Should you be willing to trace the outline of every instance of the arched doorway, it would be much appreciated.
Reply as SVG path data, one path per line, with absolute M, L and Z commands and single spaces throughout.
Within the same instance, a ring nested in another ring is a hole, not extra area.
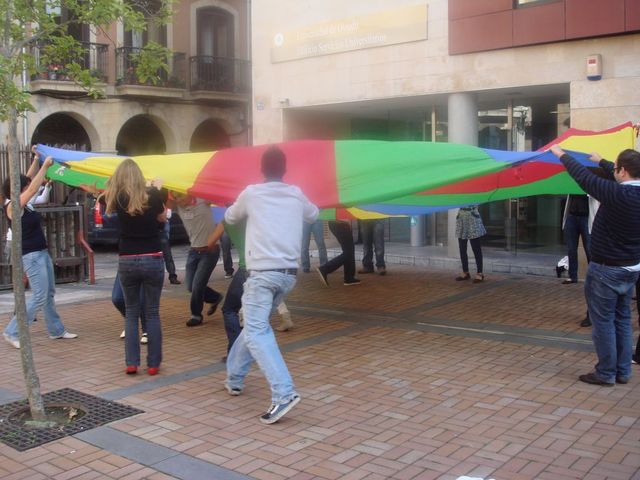
M 92 146 L 88 133 L 80 123 L 70 115 L 63 113 L 56 113 L 47 117 L 40 122 L 34 131 L 31 141 L 32 145 L 38 143 L 58 147 L 84 151 L 90 151 Z
M 230 147 L 231 145 L 229 137 L 224 129 L 214 120 L 208 119 L 203 122 L 195 129 L 190 142 L 190 151 L 195 152 L 217 150 Z
M 152 154 L 162 154 L 166 153 L 166 143 L 163 135 L 160 129 L 151 119 L 144 115 L 138 115 L 128 120 L 122 127 L 117 137 L 116 144 L 116 150 L 119 155 L 134 156 Z

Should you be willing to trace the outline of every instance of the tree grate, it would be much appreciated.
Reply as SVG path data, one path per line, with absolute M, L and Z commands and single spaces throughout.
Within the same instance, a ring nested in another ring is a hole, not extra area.
M 139 409 L 90 395 L 69 388 L 66 388 L 43 394 L 44 407 L 68 405 L 75 407 L 84 412 L 85 414 L 67 425 L 60 425 L 55 427 L 39 428 L 29 427 L 13 418 L 15 414 L 29 409 L 28 400 L 25 399 L 0 406 L 0 441 L 5 444 L 19 451 L 24 451 L 50 442 L 104 425 L 113 421 L 144 413 L 144 411 Z

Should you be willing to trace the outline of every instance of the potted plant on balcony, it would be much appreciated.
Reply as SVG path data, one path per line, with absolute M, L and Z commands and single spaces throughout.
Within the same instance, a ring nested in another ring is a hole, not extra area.
M 59 64 L 50 64 L 48 68 L 48 79 L 51 80 L 57 80 L 62 70 L 62 66 Z

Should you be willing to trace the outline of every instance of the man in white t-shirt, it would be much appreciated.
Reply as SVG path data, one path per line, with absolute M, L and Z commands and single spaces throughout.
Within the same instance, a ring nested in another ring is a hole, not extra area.
M 312 223 L 318 218 L 318 208 L 310 202 L 298 187 L 282 182 L 286 169 L 286 157 L 278 147 L 270 147 L 262 154 L 261 167 L 265 182 L 261 184 L 249 185 L 238 197 L 236 201 L 225 213 L 225 221 L 232 225 L 246 220 L 245 253 L 246 264 L 249 275 L 244 285 L 242 300 L 244 315 L 244 328 L 232 346 L 227 359 L 227 378 L 225 386 L 230 395 L 240 395 L 244 386 L 244 380 L 254 359 L 263 371 L 271 389 L 272 403 L 268 411 L 259 418 L 262 423 L 269 424 L 276 422 L 296 405 L 300 399 L 279 348 L 269 321 L 271 311 L 295 285 L 298 263 L 300 255 L 303 222 Z

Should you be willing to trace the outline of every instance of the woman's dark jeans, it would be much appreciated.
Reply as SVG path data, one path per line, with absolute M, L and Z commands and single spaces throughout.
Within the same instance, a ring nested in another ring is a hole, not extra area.
M 118 273 L 117 273 L 112 290 L 112 302 L 114 306 L 121 314 L 124 320 L 126 317 L 126 308 L 124 296 Z M 143 333 L 146 333 L 146 320 L 145 311 L 144 290 L 141 284 L 140 291 L 140 320 Z
M 147 363 L 148 367 L 159 367 L 162 360 L 162 337 L 159 312 L 160 297 L 164 279 L 164 261 L 162 256 L 121 256 L 119 260 L 118 273 L 124 295 L 126 308 L 125 323 L 125 361 L 127 366 L 140 366 L 140 350 L 138 326 L 138 319 L 141 313 L 140 288 L 144 290 L 146 323 L 146 331 L 148 338 L 148 350 Z
M 481 237 L 476 238 L 468 240 L 471 244 L 472 250 L 474 254 L 476 265 L 477 273 L 483 273 L 483 259 L 481 247 Z M 465 274 L 469 272 L 467 249 L 467 239 L 462 239 L 460 238 L 458 239 L 462 270 Z

